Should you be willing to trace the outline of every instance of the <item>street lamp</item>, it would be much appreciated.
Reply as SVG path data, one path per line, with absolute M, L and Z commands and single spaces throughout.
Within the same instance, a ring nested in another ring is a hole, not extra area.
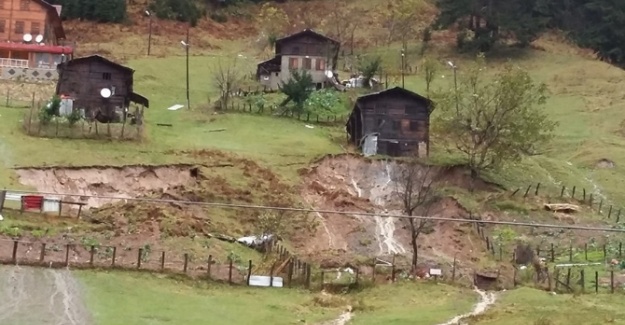
M 187 106 L 189 110 L 190 108 L 190 104 L 189 83 L 189 46 L 190 48 L 189 39 L 189 35 L 190 27 L 187 27 L 186 41 L 181 41 L 181 45 L 185 48 L 186 54 L 186 88 Z
M 449 61 L 446 63 L 453 69 L 454 77 L 454 82 L 456 105 L 456 109 L 458 115 L 459 112 L 459 98 L 457 82 L 457 67 L 453 62 Z
M 405 85 L 404 78 L 405 60 L 405 47 L 402 47 L 401 52 L 401 72 L 402 84 L 402 88 L 406 88 L 403 86 Z
M 146 15 L 149 19 L 149 30 L 148 43 L 147 56 L 150 56 L 151 48 L 152 30 L 152 25 L 153 21 L 151 12 L 148 10 L 146 10 L 145 13 Z

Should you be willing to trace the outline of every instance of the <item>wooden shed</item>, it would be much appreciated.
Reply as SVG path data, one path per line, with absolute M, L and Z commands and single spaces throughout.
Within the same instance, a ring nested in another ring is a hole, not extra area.
M 118 122 L 125 120 L 131 102 L 149 108 L 149 100 L 133 91 L 133 80 L 134 70 L 98 55 L 92 55 L 71 60 L 58 65 L 59 78 L 56 89 L 56 94 L 63 97 L 72 99 L 72 109 L 84 109 L 86 120 L 96 120 L 103 123 Z M 111 95 L 106 99 L 102 94 L 102 89 L 108 89 Z
M 368 140 L 375 139 L 368 143 L 370 154 L 378 154 L 392 156 L 413 156 L 424 157 L 429 155 L 429 137 L 430 115 L 434 106 L 432 101 L 418 94 L 400 87 L 396 87 L 382 91 L 361 96 L 357 99 L 346 125 L 349 142 L 362 149 Z

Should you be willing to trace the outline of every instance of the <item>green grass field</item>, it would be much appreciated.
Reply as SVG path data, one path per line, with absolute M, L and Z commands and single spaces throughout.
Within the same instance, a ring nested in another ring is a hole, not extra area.
M 192 283 L 143 274 L 134 274 L 115 272 L 81 272 L 76 273 L 86 288 L 87 305 L 91 310 L 97 325 L 118 324 L 122 322 L 129 325 L 160 324 L 257 324 L 262 325 L 278 324 L 311 323 L 335 318 L 341 311 L 336 309 L 316 307 L 312 303 L 311 296 L 303 291 L 279 289 L 236 287 L 198 282 Z
M 364 310 L 356 310 L 356 315 L 350 324 L 359 325 L 387 324 L 392 325 L 428 324 L 436 324 L 444 322 L 458 315 L 469 312 L 473 305 L 477 303 L 477 296 L 468 289 L 452 287 L 444 284 L 424 283 L 403 282 L 391 285 L 381 286 L 369 289 L 357 295 L 355 299 L 362 301 Z
M 625 324 L 625 312 L 622 308 L 622 294 L 608 294 L 573 296 L 569 295 L 551 295 L 547 292 L 526 288 L 501 293 L 495 307 L 481 316 L 475 317 L 468 323 L 472 325 L 554 325 L 577 324 Z

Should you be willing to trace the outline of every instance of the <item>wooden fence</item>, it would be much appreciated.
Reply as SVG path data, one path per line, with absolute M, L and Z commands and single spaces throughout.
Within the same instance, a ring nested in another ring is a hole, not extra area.
M 572 187 L 562 186 L 558 193 L 553 192 L 549 193 L 541 186 L 541 183 L 527 185 L 527 188 L 518 188 L 511 192 L 510 197 L 521 196 L 525 198 L 532 196 L 538 196 L 542 193 L 546 194 L 552 194 L 549 196 L 573 200 L 578 203 L 583 204 L 593 209 L 596 209 L 597 214 L 606 216 L 609 220 L 613 218 L 617 222 L 619 222 L 621 216 L 622 208 L 605 202 L 603 197 L 597 198 L 593 193 L 587 192 L 586 188 L 573 186 Z
M 276 117 L 291 118 L 296 119 L 299 121 L 310 123 L 330 125 L 345 125 L 349 115 L 323 115 L 307 113 L 297 113 L 291 110 L 287 111 L 283 110 L 278 111 L 276 107 L 269 105 L 265 107 L 254 108 L 251 103 L 244 103 L 231 101 L 229 106 L 223 111 L 228 112 L 247 113 L 260 115 L 267 114 Z

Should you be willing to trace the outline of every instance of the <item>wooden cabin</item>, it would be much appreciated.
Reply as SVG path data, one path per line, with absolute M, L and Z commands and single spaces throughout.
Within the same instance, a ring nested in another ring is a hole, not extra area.
M 65 33 L 60 16 L 62 8 L 57 5 L 52 5 L 43 0 L 0 0 L 0 52 L 0 76 L 4 79 L 24 78 L 29 79 L 56 79 L 56 65 L 72 58 L 74 47 L 66 41 Z
M 277 89 L 281 83 L 288 81 L 291 77 L 291 71 L 296 70 L 305 70 L 310 74 L 318 89 L 330 83 L 335 84 L 332 79 L 326 75 L 327 71 L 335 71 L 336 67 L 340 45 L 338 41 L 334 40 L 309 29 L 306 29 L 300 32 L 278 39 L 275 44 L 275 55 L 272 59 L 259 63 L 257 67 L 257 78 L 260 83 L 269 89 Z
M 73 109 L 84 109 L 86 119 L 91 120 L 95 119 L 101 122 L 119 122 L 125 119 L 131 102 L 149 108 L 149 100 L 133 91 L 133 80 L 134 70 L 98 55 L 92 55 L 71 60 L 58 66 L 59 74 L 56 90 L 57 95 L 71 100 Z M 108 89 L 111 94 L 107 99 L 102 94 L 102 89 Z
M 412 156 L 424 157 L 429 155 L 429 137 L 430 115 L 434 106 L 432 101 L 418 94 L 400 87 L 397 87 L 358 97 L 346 125 L 349 142 L 362 149 L 365 155 Z

